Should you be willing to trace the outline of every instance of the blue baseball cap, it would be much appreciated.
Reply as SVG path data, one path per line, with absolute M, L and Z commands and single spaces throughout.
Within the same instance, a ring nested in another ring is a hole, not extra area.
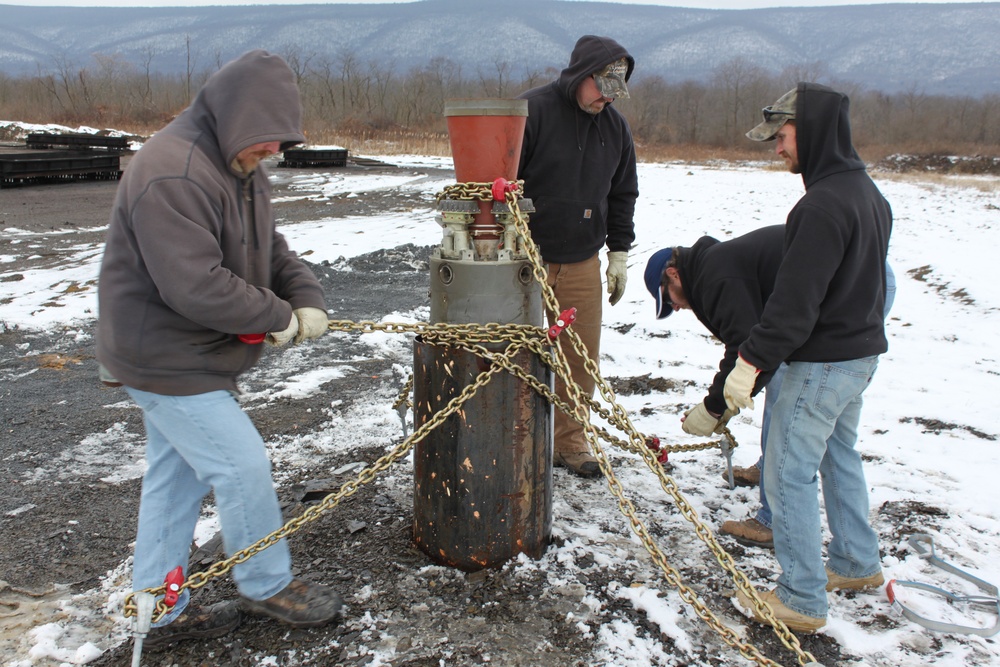
M 666 308 L 661 296 L 661 282 L 666 266 L 672 258 L 672 248 L 664 248 L 653 254 L 648 261 L 644 276 L 646 287 L 655 300 L 656 312 L 656 319 L 662 319 L 667 317 L 674 311 L 667 301 Z

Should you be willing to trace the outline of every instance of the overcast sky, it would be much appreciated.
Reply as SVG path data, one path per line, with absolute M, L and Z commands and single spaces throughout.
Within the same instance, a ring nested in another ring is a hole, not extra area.
M 354 0 L 350 3 L 325 0 L 137 0 L 0 0 L 0 4 L 28 6 L 113 6 L 150 7 L 263 4 L 267 5 L 290 4 L 368 4 L 377 3 L 386 4 L 386 0 Z M 787 6 L 819 6 L 871 4 L 890 4 L 886 2 L 867 2 L 861 0 L 654 0 L 599 0 L 603 2 L 615 2 L 625 4 L 657 5 L 714 9 L 742 9 Z M 990 0 L 901 0 L 910 3 L 928 3 L 943 4 L 961 2 L 985 2 Z M 598 0 L 573 0 L 581 2 Z M 502 9 L 503 5 L 501 1 L 497 7 Z

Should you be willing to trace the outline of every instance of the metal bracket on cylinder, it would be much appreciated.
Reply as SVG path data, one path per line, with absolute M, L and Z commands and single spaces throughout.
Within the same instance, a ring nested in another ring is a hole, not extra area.
M 506 202 L 494 201 L 491 212 L 498 224 L 503 227 L 502 240 L 502 248 L 499 252 L 498 259 L 502 261 L 522 260 L 527 258 L 527 252 L 518 242 L 515 217 Z M 519 210 L 525 214 L 533 213 L 535 210 L 531 199 L 523 198 L 518 200 Z
M 470 200 L 445 200 L 439 202 L 437 207 L 439 213 L 437 221 L 445 229 L 440 247 L 441 256 L 451 259 L 471 260 L 475 257 L 468 229 L 479 209 L 477 202 Z

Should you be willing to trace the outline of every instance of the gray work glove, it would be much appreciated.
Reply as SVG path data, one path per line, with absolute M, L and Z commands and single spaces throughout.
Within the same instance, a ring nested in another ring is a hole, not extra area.
M 608 266 L 606 271 L 607 287 L 607 291 L 610 296 L 608 301 L 612 305 L 617 304 L 624 294 L 627 280 L 627 265 L 628 251 L 611 251 L 607 253 L 608 261 Z
M 293 311 L 289 325 L 283 331 L 273 331 L 268 333 L 265 339 L 268 343 L 274 346 L 281 346 L 286 344 L 294 338 L 299 329 L 299 320 Z
M 297 333 L 293 342 L 297 344 L 306 339 L 310 339 L 317 338 L 327 331 L 329 322 L 326 312 L 321 309 L 313 307 L 306 307 L 293 310 L 299 324 Z

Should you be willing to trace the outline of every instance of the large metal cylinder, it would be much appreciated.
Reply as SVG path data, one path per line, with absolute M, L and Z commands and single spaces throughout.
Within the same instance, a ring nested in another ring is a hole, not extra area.
M 519 553 L 540 557 L 550 540 L 552 517 L 552 423 L 549 403 L 521 379 L 502 370 L 414 447 L 414 538 L 417 546 L 436 562 L 469 571 L 500 565 Z M 534 280 L 531 264 L 515 240 L 508 208 L 484 202 L 453 200 L 438 205 L 445 238 L 431 257 L 431 323 L 494 323 L 543 325 L 540 285 Z M 457 176 L 461 182 L 491 182 L 497 178 L 515 179 L 527 105 L 521 100 L 463 100 L 446 103 Z M 414 344 L 414 421 L 417 428 L 427 423 L 491 364 L 477 354 L 450 347 L 431 345 L 418 337 Z M 512 361 L 549 387 L 552 375 L 536 354 L 522 349 Z M 492 351 L 503 351 L 508 343 L 499 342 L 486 345 Z M 481 112 L 477 118 L 475 102 L 481 102 Z
M 524 381 L 501 371 L 414 448 L 414 537 L 416 545 L 436 562 L 468 571 L 498 566 L 522 552 L 534 558 L 541 557 L 550 539 L 552 519 L 551 426 L 548 406 Z M 464 390 L 490 363 L 469 352 L 429 345 L 418 339 L 414 345 L 414 422 L 418 428 Z M 548 373 L 535 354 L 522 350 L 513 361 L 541 379 Z

